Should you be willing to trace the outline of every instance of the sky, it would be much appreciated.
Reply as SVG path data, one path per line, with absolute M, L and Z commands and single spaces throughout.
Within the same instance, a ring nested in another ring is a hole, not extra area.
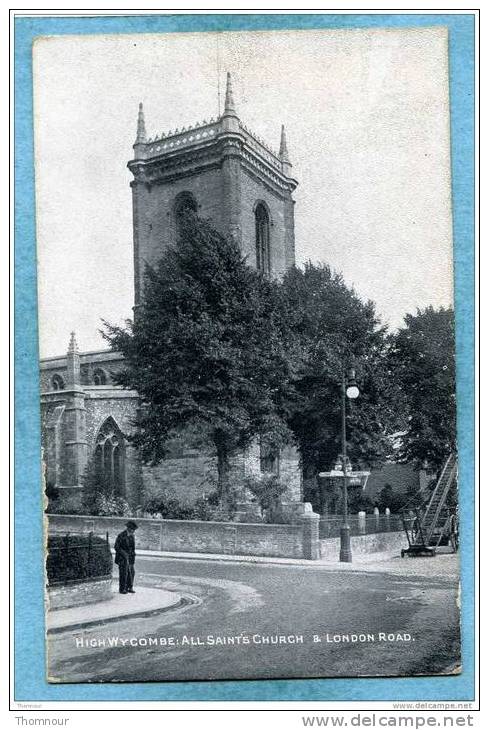
M 299 186 L 295 192 L 296 263 L 323 261 L 338 270 L 363 299 L 374 299 L 380 319 L 394 329 L 402 325 L 404 314 L 429 305 L 446 306 L 452 303 L 453 277 L 450 184 L 447 35 L 440 27 L 419 29 L 188 33 L 50 37 L 37 39 L 34 46 L 34 105 L 40 357 L 65 354 L 71 330 L 75 330 L 81 352 L 107 347 L 99 333 L 102 319 L 119 324 L 132 315 L 133 287 L 131 175 L 126 166 L 132 155 L 139 101 L 144 103 L 148 136 L 197 123 L 218 114 L 218 77 L 222 102 L 226 70 L 232 73 L 235 104 L 240 119 L 275 149 L 279 148 L 281 123 L 286 125 L 289 154 Z

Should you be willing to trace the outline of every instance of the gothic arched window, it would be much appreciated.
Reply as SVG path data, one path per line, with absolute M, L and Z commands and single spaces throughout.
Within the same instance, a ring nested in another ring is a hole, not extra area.
M 65 384 L 64 379 L 57 373 L 52 376 L 51 383 L 53 390 L 57 391 L 58 390 L 64 390 L 65 388 Z
M 257 269 L 262 272 L 268 277 L 271 271 L 270 252 L 270 225 L 268 213 L 266 207 L 261 203 L 255 208 L 255 224 L 256 246 L 256 259 Z
M 98 477 L 105 487 L 109 487 L 115 494 L 123 495 L 125 491 L 125 475 L 124 471 L 125 463 L 125 440 L 123 435 L 113 418 L 109 417 L 100 428 L 96 441 L 95 454 L 95 469 Z
M 105 385 L 107 381 L 107 377 L 105 372 L 102 368 L 97 368 L 93 373 L 93 384 L 96 385 Z

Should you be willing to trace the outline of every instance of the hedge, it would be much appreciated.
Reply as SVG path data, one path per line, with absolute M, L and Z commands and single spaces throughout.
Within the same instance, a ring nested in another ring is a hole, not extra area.
M 66 535 L 48 535 L 48 552 L 46 565 L 47 576 L 49 585 L 64 583 L 75 580 L 104 577 L 112 574 L 112 557 L 108 543 L 106 539 L 92 534 L 71 534 Z

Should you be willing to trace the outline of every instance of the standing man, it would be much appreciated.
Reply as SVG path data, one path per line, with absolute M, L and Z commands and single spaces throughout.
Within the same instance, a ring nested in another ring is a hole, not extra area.
M 135 593 L 133 587 L 135 571 L 134 565 L 135 561 L 135 542 L 134 533 L 138 526 L 133 520 L 126 523 L 126 529 L 117 536 L 115 543 L 115 562 L 119 568 L 119 592 L 122 594 Z

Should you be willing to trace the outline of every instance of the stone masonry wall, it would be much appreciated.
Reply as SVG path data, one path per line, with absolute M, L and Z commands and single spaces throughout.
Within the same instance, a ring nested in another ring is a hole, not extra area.
M 184 455 L 179 457 L 165 459 L 165 461 L 156 466 L 142 466 L 142 477 L 144 488 L 144 501 L 158 496 L 163 492 L 172 492 L 182 503 L 190 505 L 200 498 L 214 491 L 217 475 L 215 459 L 206 455 Z
M 170 456 L 158 465 L 149 467 L 143 465 L 142 472 L 143 488 L 145 501 L 166 491 L 170 492 L 178 498 L 182 503 L 191 505 L 198 499 L 215 491 L 217 483 L 217 460 L 210 449 L 192 449 L 182 436 L 184 447 L 179 454 L 175 448 Z M 288 447 L 281 451 L 279 477 L 288 484 L 288 490 L 284 497 L 287 501 L 301 501 L 302 497 L 300 468 L 296 448 Z M 241 487 L 245 478 L 252 475 L 260 476 L 260 458 L 259 447 L 256 442 L 244 452 L 230 459 L 231 472 L 230 479 L 234 486 Z
M 317 559 L 318 553 L 317 528 L 316 535 L 312 534 L 313 546 L 311 542 L 310 518 L 307 524 L 282 525 L 166 520 L 137 519 L 138 529 L 136 533 L 136 549 L 142 550 L 246 555 Z M 68 532 L 72 533 L 93 531 L 99 535 L 109 531 L 109 539 L 112 546 L 118 533 L 125 528 L 126 518 L 48 515 L 49 533 Z
M 164 492 L 170 493 L 183 503 L 190 505 L 194 504 L 196 500 L 215 491 L 217 487 L 217 460 L 213 453 L 213 449 L 194 433 L 186 432 L 173 439 L 167 446 L 168 452 L 167 458 L 156 466 L 143 466 L 142 472 L 145 500 L 158 496 Z M 232 484 L 238 485 L 242 483 L 245 473 L 245 464 L 249 459 L 249 455 L 241 454 L 230 460 Z
M 351 537 L 351 546 L 352 554 L 367 554 L 379 552 L 389 552 L 399 555 L 402 548 L 407 548 L 407 540 L 405 532 L 384 533 L 377 533 L 369 535 L 355 536 Z M 340 546 L 340 539 L 338 538 L 320 540 L 320 552 L 321 558 L 328 560 L 333 560 L 338 558 Z
M 63 585 L 50 586 L 47 591 L 49 608 L 52 610 L 84 605 L 101 601 L 109 600 L 112 596 L 112 576 L 94 579 L 84 581 L 74 582 Z

